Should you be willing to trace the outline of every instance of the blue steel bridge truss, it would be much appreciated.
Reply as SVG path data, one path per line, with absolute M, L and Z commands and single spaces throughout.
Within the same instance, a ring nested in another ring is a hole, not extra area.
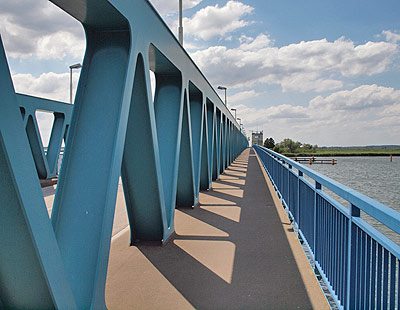
M 174 231 L 174 210 L 176 206 L 197 206 L 200 190 L 210 188 L 212 179 L 216 179 L 248 144 L 236 121 L 205 78 L 148 1 L 144 0 L 64 0 L 53 0 L 55 4 L 81 22 L 86 33 L 87 45 L 73 111 L 70 105 L 15 93 L 2 43 L 0 47 L 0 288 L 0 308 L 52 309 L 105 309 L 105 284 L 119 176 L 122 180 L 131 230 L 131 243 L 146 240 L 165 242 Z M 61 144 L 66 137 L 66 144 L 51 219 L 48 216 L 38 178 L 54 177 Z M 54 112 L 54 123 L 47 154 L 43 149 L 35 116 L 36 109 Z M 155 97 L 153 102 L 150 85 L 150 70 L 154 72 L 156 79 Z
M 70 123 L 73 105 L 41 98 L 20 94 L 16 94 L 16 98 L 18 103 L 23 120 L 23 125 L 26 131 L 30 148 L 31 149 L 37 172 L 40 179 L 48 179 L 57 177 L 60 154 L 63 140 L 66 141 L 66 137 Z M 53 113 L 53 119 L 52 129 L 48 146 L 46 152 L 43 146 L 35 111 L 45 111 Z

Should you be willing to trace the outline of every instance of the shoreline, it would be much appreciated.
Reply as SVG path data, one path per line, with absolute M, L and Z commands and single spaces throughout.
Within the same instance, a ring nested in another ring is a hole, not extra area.
M 323 154 L 315 153 L 281 153 L 281 154 L 290 158 L 295 157 L 313 157 L 311 156 L 318 157 L 388 157 L 392 156 L 395 157 L 399 157 L 400 153 L 395 153 L 391 154 L 387 153 L 337 153 L 334 152 L 330 153 L 321 153 Z

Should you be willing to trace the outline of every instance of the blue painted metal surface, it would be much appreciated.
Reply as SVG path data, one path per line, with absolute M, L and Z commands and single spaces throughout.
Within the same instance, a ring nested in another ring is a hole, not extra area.
M 58 168 L 58 162 L 63 140 L 66 140 L 67 133 L 70 123 L 73 107 L 73 105 L 65 103 L 36 97 L 20 94 L 16 94 L 17 101 L 23 118 L 23 122 L 38 174 L 39 178 L 44 179 L 54 178 L 57 176 Z M 46 111 L 52 113 L 54 117 L 53 125 L 47 150 L 45 153 L 36 117 L 36 111 Z
M 0 46 L 0 96 L 1 100 L 0 127 L 0 259 L 0 300 L 4 308 L 30 309 L 34 308 L 41 309 L 56 308 L 65 309 L 75 309 L 76 305 L 60 251 L 48 215 L 31 151 L 21 115 L 17 98 L 12 83 L 3 48 Z
M 286 157 L 260 146 L 253 146 L 264 166 L 284 206 L 288 208 L 289 215 L 298 227 L 300 236 L 309 248 L 319 272 L 324 279 L 338 305 L 342 309 L 399 309 L 400 277 L 400 246 L 389 238 L 378 231 L 360 217 L 360 211 L 363 211 L 400 235 L 400 213 L 378 202 L 308 168 Z M 323 191 L 321 187 L 325 187 L 349 202 L 349 209 L 333 199 Z M 305 174 L 314 181 L 314 185 L 305 179 Z
M 7 308 L 105 309 L 104 292 L 118 182 L 121 174 L 131 230 L 131 243 L 146 240 L 165 242 L 174 231 L 174 210 L 176 206 L 195 206 L 198 202 L 199 190 L 210 188 L 211 183 L 247 145 L 246 137 L 241 133 L 239 125 L 213 89 L 148 1 L 98 0 L 54 0 L 53 2 L 82 23 L 86 34 L 87 46 L 70 125 L 51 220 L 48 216 L 38 178 L 52 176 L 54 159 L 60 148 L 61 138 L 67 126 L 66 111 L 46 100 L 15 94 L 2 45 L 0 49 L 0 170 L 0 304 Z M 30 120 L 33 113 L 30 105 L 55 112 L 54 140 L 49 147 L 46 159 L 41 145 L 36 123 Z M 155 99 L 153 103 L 150 86 L 150 70 L 154 72 L 156 79 Z

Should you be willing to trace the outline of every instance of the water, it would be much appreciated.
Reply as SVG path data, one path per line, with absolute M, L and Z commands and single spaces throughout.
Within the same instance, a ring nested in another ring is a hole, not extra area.
M 391 163 L 389 157 L 336 157 L 337 165 L 320 164 L 306 165 L 314 170 L 339 182 L 399 212 L 400 212 L 400 157 L 394 157 Z M 386 227 L 370 218 L 362 215 L 363 218 L 377 229 L 383 232 L 399 244 L 400 239 L 399 235 L 386 228 Z M 345 206 L 348 207 L 348 203 L 346 203 L 341 199 L 335 198 Z

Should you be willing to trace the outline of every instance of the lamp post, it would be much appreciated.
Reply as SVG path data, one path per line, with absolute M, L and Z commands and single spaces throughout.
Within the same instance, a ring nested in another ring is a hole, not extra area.
M 79 69 L 83 66 L 79 63 L 69 66 L 70 70 L 70 104 L 74 103 L 72 101 L 72 70 L 75 69 Z
M 235 112 L 235 121 L 237 118 L 236 117 L 236 113 L 237 109 L 235 108 L 231 108 L 231 110 Z
M 182 0 L 179 0 L 179 21 L 178 34 L 179 42 L 183 47 L 183 31 L 182 14 Z
M 226 91 L 225 92 L 225 104 L 227 107 L 227 88 L 223 86 L 218 86 L 217 89 L 222 90 Z

